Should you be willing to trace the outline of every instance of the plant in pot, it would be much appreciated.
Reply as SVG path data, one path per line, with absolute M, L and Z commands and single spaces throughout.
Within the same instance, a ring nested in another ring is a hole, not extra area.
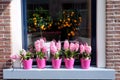
M 87 43 L 85 44 L 81 44 L 80 47 L 80 55 L 81 59 L 80 57 L 81 67 L 84 69 L 88 69 L 90 67 L 91 59 L 91 51 L 92 49 L 90 45 L 89 47 Z
M 34 46 L 35 46 L 36 54 L 37 67 L 42 69 L 43 68 L 47 67 L 46 66 L 46 59 L 45 54 L 47 53 L 47 49 L 48 49 L 46 45 L 45 46 L 45 42 L 42 38 L 39 40 L 35 41 Z
M 73 43 L 72 41 L 69 45 L 69 41 L 67 40 L 65 40 L 64 43 L 64 50 L 65 60 L 64 58 L 65 66 L 66 68 L 71 69 L 74 67 L 75 56 L 76 56 L 79 49 L 79 43 L 77 42 Z
M 23 68 L 26 69 L 31 69 L 32 68 L 32 64 L 33 60 L 32 57 L 33 57 L 31 52 L 27 51 L 23 49 L 22 49 L 19 54 L 13 54 L 10 56 L 12 60 L 16 60 L 19 59 L 21 64 L 22 61 Z
M 52 56 L 52 67 L 55 69 L 59 69 L 61 67 L 61 63 L 62 59 L 60 56 L 61 56 L 61 42 L 60 41 L 56 42 L 55 41 L 51 41 L 50 46 L 50 52 Z

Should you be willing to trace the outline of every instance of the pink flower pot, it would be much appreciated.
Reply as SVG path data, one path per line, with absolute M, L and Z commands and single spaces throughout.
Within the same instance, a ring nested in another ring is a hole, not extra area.
M 64 60 L 65 64 L 65 67 L 68 69 L 72 69 L 74 66 L 74 59 L 73 58 L 71 59 L 66 59 Z
M 52 59 L 52 67 L 55 69 L 59 69 L 61 67 L 61 63 L 62 59 Z
M 81 68 L 84 69 L 89 69 L 91 61 L 91 59 L 80 59 L 81 64 Z
M 31 59 L 27 60 L 23 60 L 22 62 L 23 64 L 23 68 L 26 69 L 31 69 L 32 68 L 32 64 L 33 60 Z
M 46 59 L 40 59 L 38 58 L 36 59 L 37 63 L 37 67 L 42 69 L 46 67 Z

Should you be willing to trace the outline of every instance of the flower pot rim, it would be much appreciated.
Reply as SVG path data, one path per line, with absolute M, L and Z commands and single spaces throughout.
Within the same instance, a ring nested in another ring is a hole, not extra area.
M 35 58 L 37 59 L 44 60 L 45 59 L 46 61 L 46 58 L 39 59 L 41 58 Z
M 74 58 L 64 58 L 67 60 L 72 60 L 76 58 Z
M 34 60 L 30 58 L 31 59 L 26 60 L 28 59 L 21 60 L 23 61 Z
M 79 58 L 82 59 L 87 60 L 91 60 L 91 58 Z

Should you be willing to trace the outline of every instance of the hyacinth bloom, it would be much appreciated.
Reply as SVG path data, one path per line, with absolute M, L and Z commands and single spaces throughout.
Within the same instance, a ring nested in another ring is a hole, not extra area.
M 80 53 L 81 53 L 85 52 L 85 48 L 83 44 L 81 44 L 80 47 Z
M 88 54 L 90 54 L 92 49 L 91 50 L 91 46 L 85 46 L 85 52 Z
M 42 47 L 46 44 L 43 44 L 46 42 L 42 39 L 39 40 L 40 44 L 39 42 L 41 48 L 44 48 Z
M 57 50 L 60 51 L 61 49 L 61 42 L 59 40 L 56 44 Z
M 20 56 L 18 54 L 11 54 L 10 57 L 12 60 L 13 61 L 17 61 L 15 60 L 20 59 Z
M 45 44 L 45 43 L 44 39 L 40 38 L 42 39 L 35 41 L 35 43 L 34 44 L 37 56 L 38 57 L 41 59 L 45 57 L 45 53 L 46 53 L 48 48 L 47 47 Z
M 40 41 L 39 40 L 35 41 L 35 45 L 34 43 L 36 51 L 39 52 L 41 50 Z
M 61 42 L 59 41 L 55 43 L 55 41 L 51 41 L 50 46 L 50 51 L 54 58 L 57 59 L 59 58 L 60 54 L 61 46 Z
M 54 49 L 51 48 L 53 48 L 57 47 L 55 46 L 55 42 L 53 41 L 51 41 L 50 46 L 50 52 L 53 53 L 54 53 Z M 55 49 L 56 51 L 57 49 L 58 48 Z
M 48 48 L 46 47 L 48 46 L 43 46 L 42 51 L 42 53 L 46 53 Z
M 69 48 L 71 52 L 75 51 L 75 44 L 74 43 L 70 43 L 70 47 Z
M 45 41 L 42 39 L 35 41 L 34 47 L 35 45 L 36 52 L 38 52 L 42 51 L 43 53 L 47 52 L 47 46 L 45 46 Z
M 55 55 L 57 51 L 57 47 L 55 45 L 51 45 L 53 46 L 50 46 L 50 50 L 53 55 Z
M 90 45 L 89 47 L 87 43 L 83 45 L 82 43 L 80 46 L 80 54 L 81 54 L 83 58 L 90 59 L 91 57 L 90 58 L 91 51 L 92 49 Z
M 69 48 L 69 42 L 70 41 L 66 40 L 64 42 L 64 50 L 68 50 Z
M 72 41 L 69 45 L 69 41 L 67 40 L 65 40 L 64 43 L 64 48 L 65 52 L 63 53 L 65 53 L 65 57 L 68 58 L 73 58 L 76 54 L 77 56 L 77 52 L 79 49 L 79 43 L 77 42 L 73 43 Z
M 50 43 L 50 47 L 54 45 L 55 45 L 55 41 L 51 41 Z
M 79 49 L 79 43 L 77 41 L 75 44 L 75 51 L 78 51 Z

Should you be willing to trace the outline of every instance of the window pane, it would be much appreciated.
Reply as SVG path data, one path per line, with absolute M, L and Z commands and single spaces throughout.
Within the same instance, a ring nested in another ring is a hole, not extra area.
M 74 40 L 76 39 L 82 42 L 88 42 L 90 45 L 91 39 L 91 29 L 89 15 L 90 17 L 89 9 L 88 0 L 59 0 L 61 1 L 55 0 L 44 0 L 46 1 L 41 0 L 37 0 L 31 1 L 33 0 L 28 0 L 27 3 L 27 8 L 28 30 L 28 45 L 32 44 L 34 41 L 41 37 L 45 37 L 48 41 L 50 41 L 54 39 L 59 40 L 66 40 L 64 39 Z
M 54 40 L 52 39 L 64 41 L 65 39 L 69 39 L 70 41 L 77 40 L 83 43 L 87 42 L 89 45 L 93 45 L 94 49 L 95 49 L 94 52 L 95 55 L 94 56 L 96 55 L 96 35 L 95 35 L 94 39 L 93 36 L 94 35 L 92 30 L 96 31 L 94 27 L 95 27 L 96 23 L 95 21 L 95 24 L 93 28 L 91 27 L 94 23 L 92 24 L 91 11 L 91 0 L 27 0 L 27 33 L 28 39 L 27 37 L 28 42 L 27 45 L 29 48 L 32 44 L 33 47 L 34 41 L 35 41 L 41 37 L 45 37 L 47 41 L 49 41 Z M 97 0 L 93 0 L 93 2 Z M 94 10 L 93 8 L 92 11 Z M 96 19 L 96 16 L 95 17 Z

